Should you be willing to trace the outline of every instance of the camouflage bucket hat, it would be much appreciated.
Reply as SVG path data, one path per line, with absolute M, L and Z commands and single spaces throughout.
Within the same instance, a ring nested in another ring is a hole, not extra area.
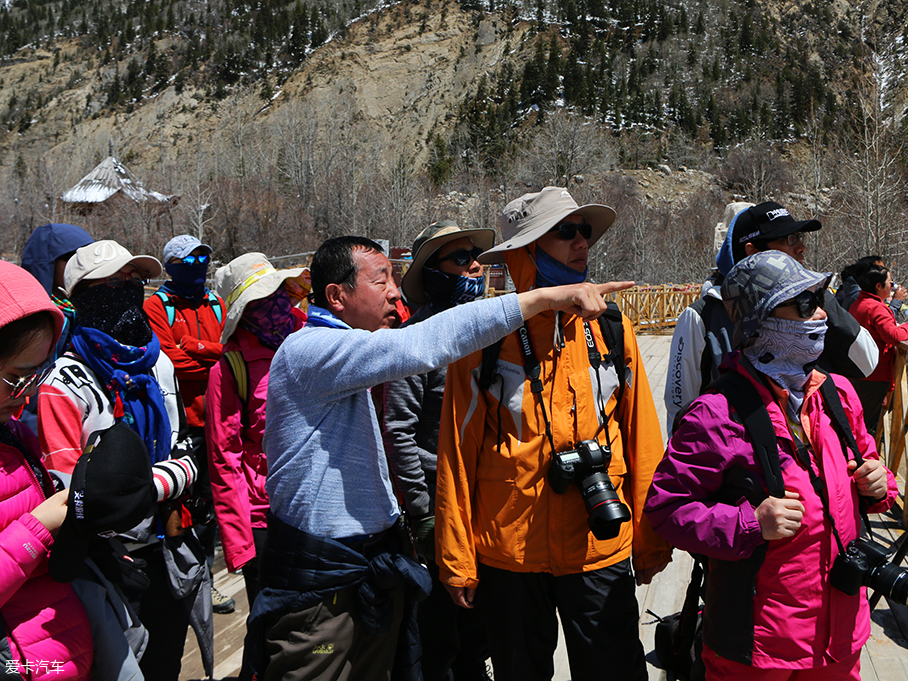
M 734 346 L 738 347 L 755 337 L 764 321 L 778 305 L 796 296 L 806 290 L 824 290 L 832 277 L 832 273 L 819 273 L 808 270 L 790 256 L 779 251 L 769 250 L 757 253 L 742 260 L 732 268 L 721 287 L 722 298 L 728 314 L 735 326 Z

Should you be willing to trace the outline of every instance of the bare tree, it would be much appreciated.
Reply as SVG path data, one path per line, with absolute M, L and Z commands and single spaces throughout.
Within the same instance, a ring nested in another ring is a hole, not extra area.
M 905 139 L 898 131 L 898 116 L 894 116 L 885 82 L 881 61 L 871 54 L 854 101 L 854 133 L 850 146 L 840 152 L 842 167 L 842 181 L 835 196 L 834 213 L 840 218 L 848 236 L 844 243 L 853 247 L 856 256 L 872 253 L 881 255 L 889 262 L 895 260 L 902 262 L 908 237 L 908 229 L 905 225 L 908 214 L 904 198 L 907 184 L 902 160 L 908 148 Z
M 608 170 L 616 160 L 611 140 L 603 128 L 592 120 L 565 110 L 560 110 L 551 115 L 528 142 L 519 156 L 519 161 L 531 182 L 546 185 L 569 186 L 575 178 L 591 171 Z
M 758 203 L 774 198 L 778 199 L 791 187 L 791 175 L 786 162 L 769 144 L 760 140 L 752 139 L 736 147 L 729 154 L 724 165 L 719 172 L 720 179 L 731 189 L 739 193 L 748 201 Z

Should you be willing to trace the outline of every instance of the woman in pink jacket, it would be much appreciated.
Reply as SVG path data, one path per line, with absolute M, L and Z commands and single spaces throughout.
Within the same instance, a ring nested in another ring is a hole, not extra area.
M 232 573 L 242 568 L 248 601 L 251 606 L 258 591 L 258 562 L 256 557 L 263 545 L 269 504 L 265 488 L 267 465 L 262 445 L 269 371 L 274 354 L 285 337 L 302 326 L 305 317 L 293 304 L 289 291 L 294 280 L 302 275 L 303 269 L 275 270 L 262 253 L 250 253 L 237 258 L 218 270 L 215 276 L 215 289 L 227 306 L 225 325 L 221 338 L 225 354 L 211 370 L 206 395 L 206 423 L 212 492 L 227 567 Z
M 71 585 L 58 583 L 50 578 L 47 567 L 50 548 L 66 514 L 67 490 L 55 491 L 54 484 L 43 465 L 36 436 L 15 419 L 53 366 L 53 349 L 63 327 L 63 316 L 36 279 L 15 265 L 0 260 L 0 471 L 0 627 L 0 666 L 27 679 L 90 679 L 93 654 L 91 632 L 86 613 Z
M 811 369 L 823 347 L 826 315 L 821 306 L 828 275 L 808 271 L 786 254 L 768 250 L 746 258 L 731 271 L 722 286 L 722 296 L 735 327 L 735 343 L 742 351 L 728 354 L 722 369 L 740 375 L 754 386 L 767 411 L 776 438 L 784 488 L 779 497 L 768 496 L 768 483 L 749 436 L 724 394 L 708 393 L 697 399 L 681 418 L 655 475 L 645 509 L 656 533 L 679 548 L 708 557 L 710 566 L 703 618 L 703 659 L 708 679 L 829 681 L 860 678 L 860 650 L 870 633 L 869 611 L 864 588 L 852 596 L 833 586 L 829 574 L 840 552 L 833 525 L 845 547 L 860 535 L 859 507 L 871 513 L 888 509 L 897 494 L 894 477 L 881 463 L 863 422 L 860 404 L 848 380 Z M 819 389 L 823 381 L 832 381 L 864 461 L 859 467 L 850 448 L 845 448 Z M 811 477 L 825 485 L 825 501 L 816 493 Z

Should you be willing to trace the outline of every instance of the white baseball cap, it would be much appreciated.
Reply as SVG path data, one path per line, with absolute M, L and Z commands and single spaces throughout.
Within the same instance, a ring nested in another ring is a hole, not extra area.
M 159 277 L 163 271 L 160 261 L 149 255 L 134 256 L 120 244 L 112 240 L 101 240 L 79 248 L 67 262 L 64 271 L 64 291 L 70 297 L 76 285 L 83 280 L 91 280 L 104 279 L 111 276 L 127 265 L 132 264 L 149 279 Z

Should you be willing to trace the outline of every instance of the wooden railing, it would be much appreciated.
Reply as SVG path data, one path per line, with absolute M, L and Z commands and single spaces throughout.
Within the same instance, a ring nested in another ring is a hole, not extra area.
M 672 332 L 679 316 L 684 309 L 700 298 L 702 284 L 672 284 L 635 286 L 629 289 L 608 295 L 608 297 L 616 302 L 623 313 L 632 322 L 636 333 L 662 334 Z M 489 296 L 501 295 L 507 292 L 489 289 Z
M 876 442 L 881 458 L 903 484 L 908 477 L 903 460 L 908 438 L 908 383 L 906 383 L 906 357 L 908 357 L 908 347 L 901 343 L 896 359 L 894 388 L 887 403 L 892 409 L 884 409 L 881 415 L 876 434 Z M 908 528 L 908 505 L 904 492 L 902 498 L 902 526 Z
M 636 332 L 656 334 L 668 333 L 672 331 L 681 312 L 700 297 L 701 284 L 666 284 L 655 286 L 637 286 L 609 295 L 633 324 Z

